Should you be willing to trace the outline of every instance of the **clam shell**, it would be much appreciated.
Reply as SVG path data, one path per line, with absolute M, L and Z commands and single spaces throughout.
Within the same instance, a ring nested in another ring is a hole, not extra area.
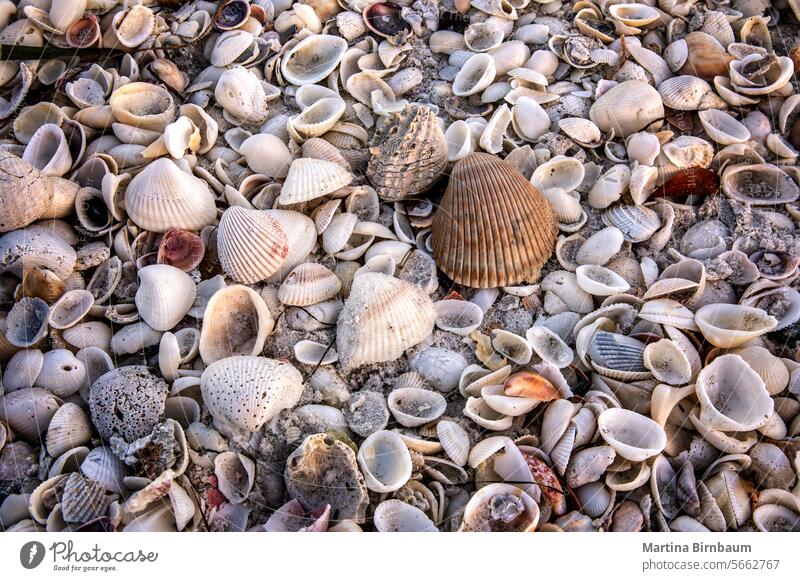
M 658 88 L 658 92 L 662 99 L 664 106 L 680 111 L 695 111 L 724 106 L 725 102 L 715 94 L 708 82 L 698 77 L 687 75 L 683 75 L 670 78 L 661 83 Z
M 551 123 L 549 116 L 541 106 L 534 98 L 524 96 L 517 98 L 512 109 L 512 121 L 515 132 L 523 139 L 527 141 L 533 142 L 549 131 Z
M 353 179 L 352 174 L 340 165 L 333 162 L 318 159 L 302 158 L 294 161 L 289 168 L 288 174 L 283 184 L 278 202 L 281 205 L 295 204 L 312 200 L 331 193 L 348 185 Z
M 525 397 L 519 397 L 506 394 L 504 386 L 500 385 L 487 385 L 481 388 L 480 394 L 483 403 L 497 413 L 503 416 L 512 417 L 520 416 L 528 413 L 537 406 L 540 402 L 539 400 Z
M 45 353 L 36 383 L 38 385 L 45 388 L 58 397 L 65 398 L 74 394 L 80 389 L 86 379 L 86 369 L 83 363 L 75 357 L 72 352 L 66 349 L 55 349 Z
M 44 176 L 63 176 L 72 167 L 73 161 L 70 153 L 69 144 L 63 130 L 58 125 L 51 123 L 46 123 L 35 132 L 26 146 L 22 158 L 40 171 Z
M 593 264 L 602 266 L 608 262 L 612 257 L 618 253 L 621 248 L 624 241 L 624 236 L 621 230 L 615 227 L 609 227 L 595 233 L 581 245 L 575 257 L 575 259 L 579 265 Z
M 109 492 L 118 494 L 123 492 L 125 488 L 123 481 L 128 472 L 127 468 L 113 453 L 110 448 L 101 446 L 90 451 L 81 464 L 80 470 L 83 475 L 92 480 L 99 483 Z
M 217 236 L 217 248 L 222 269 L 236 281 L 249 284 L 266 279 L 279 271 L 285 264 L 290 252 L 286 231 L 278 220 L 263 211 L 249 210 L 232 205 L 224 212 L 220 221 Z
M 544 163 L 540 165 L 535 169 L 531 178 L 531 183 L 541 191 L 546 191 L 556 189 L 560 189 L 567 193 L 577 189 L 584 179 L 585 174 L 585 170 L 582 163 L 576 159 L 563 156 L 556 156 Z
M 446 400 L 442 395 L 434 391 L 413 387 L 395 388 L 390 394 L 387 400 L 389 409 L 397 422 L 406 427 L 417 427 L 432 421 L 436 419 L 443 414 L 446 408 Z
M 351 369 L 367 364 L 393 360 L 401 356 L 404 351 L 426 338 L 433 330 L 435 315 L 433 304 L 427 294 L 414 285 L 382 274 L 366 273 L 355 278 L 348 298 L 337 322 L 337 349 L 343 369 Z
M 7 151 L 1 151 L 0 156 L 0 217 L 0 233 L 14 230 L 25 227 L 35 221 L 51 204 L 53 197 L 53 185 L 40 172 L 29 163 Z
M 3 385 L 6 393 L 18 390 L 32 387 L 35 385 L 43 364 L 44 360 L 42 352 L 38 349 L 25 349 L 16 352 L 7 363 L 2 377 Z
M 416 105 L 409 105 L 401 111 L 392 115 L 376 132 L 373 138 L 371 151 L 372 155 L 368 165 L 366 175 L 381 198 L 389 200 L 397 200 L 415 196 L 427 190 L 439 177 L 447 164 L 448 144 L 435 115 L 427 107 Z
M 603 213 L 603 219 L 606 224 L 618 228 L 622 233 L 626 241 L 637 243 L 643 242 L 651 238 L 654 233 L 661 227 L 661 221 L 657 213 L 650 208 L 634 205 L 619 204 L 609 209 Z
M 493 483 L 478 490 L 472 497 L 464 510 L 464 516 L 459 531 L 490 532 L 499 531 L 518 532 L 533 531 L 538 524 L 540 513 L 537 503 L 526 493 L 521 489 L 509 484 Z
M 660 453 L 666 445 L 666 435 L 663 429 L 650 418 L 622 408 L 613 408 L 603 411 L 598 417 L 598 429 L 601 436 L 619 455 L 626 459 L 636 462 L 640 462 Z
M 121 86 L 112 92 L 108 100 L 114 118 L 121 123 L 147 130 L 163 132 L 167 125 L 175 119 L 176 107 L 173 98 L 167 89 L 157 85 L 141 82 L 133 82 Z
M 135 302 L 140 315 L 145 323 L 157 331 L 167 331 L 173 328 L 188 312 L 194 302 L 196 294 L 196 285 L 190 276 L 181 270 L 171 266 L 157 264 L 144 267 L 138 271 L 139 281 L 139 287 L 136 293 Z
M 609 296 L 625 292 L 631 287 L 623 278 L 610 269 L 596 265 L 580 265 L 576 271 L 576 280 L 578 285 L 585 291 L 595 296 Z
M 504 448 L 512 440 L 506 436 L 492 436 L 482 440 L 473 446 L 469 452 L 468 461 L 469 466 L 475 469 L 482 463 L 490 458 L 496 453 Z
M 641 308 L 638 315 L 641 319 L 652 322 L 671 326 L 680 329 L 693 331 L 697 330 L 694 314 L 687 308 L 676 301 L 669 299 L 657 299 L 648 301 Z
M 305 306 L 318 303 L 336 296 L 341 288 L 341 283 L 334 273 L 320 264 L 310 263 L 305 263 L 293 269 L 281 284 L 278 290 L 278 298 L 283 304 L 297 306 Z
M 501 329 L 496 329 L 492 331 L 492 347 L 502 356 L 520 365 L 524 365 L 528 363 L 532 356 L 532 348 L 524 338 L 517 335 Z
M 347 49 L 347 41 L 343 38 L 330 35 L 321 34 L 308 36 L 296 44 L 285 53 L 281 60 L 281 73 L 286 81 L 299 86 L 316 83 L 329 75 L 338 65 Z
M 773 355 L 764 347 L 754 345 L 736 349 L 733 353 L 738 355 L 744 359 L 750 366 L 762 379 L 768 392 L 772 395 L 776 395 L 785 389 L 789 382 L 790 376 L 788 367 L 780 358 Z
M 291 117 L 287 123 L 290 128 L 290 132 L 295 132 L 304 139 L 310 137 L 318 137 L 324 134 L 333 127 L 345 111 L 346 104 L 340 97 L 319 99 L 296 116 Z
M 523 176 L 502 161 L 486 154 L 471 154 L 456 164 L 433 226 L 433 248 L 437 263 L 448 276 L 458 283 L 480 288 L 506 286 L 537 279 L 541 266 L 551 254 L 555 241 L 555 218 L 545 201 Z M 503 208 L 500 219 L 495 218 L 486 212 L 486 208 Z M 502 241 L 504 248 L 495 248 L 497 241 Z M 524 232 L 518 231 L 521 224 Z
M 165 232 L 173 228 L 196 231 L 214 222 L 217 213 L 213 194 L 205 182 L 182 170 L 173 162 L 167 159 L 161 158 L 147 165 L 145 169 L 134 177 L 127 186 L 125 197 L 125 208 L 130 218 L 143 229 L 154 232 Z
M 49 425 L 52 418 L 62 403 L 58 398 L 41 388 L 27 388 L 8 393 L 0 398 L 0 419 L 10 427 L 14 434 L 28 442 L 38 444 L 42 441 L 41 436 Z
M 73 403 L 66 403 L 56 411 L 49 424 L 45 442 L 48 453 L 55 458 L 60 456 L 69 450 L 89 442 L 92 434 L 91 424 L 86 414 L 80 407 Z
M 554 365 L 560 369 L 566 367 L 571 364 L 574 357 L 572 349 L 555 333 L 546 327 L 537 325 L 530 328 L 526 333 L 526 338 L 532 347 L 533 351 L 542 359 Z
M 301 375 L 291 364 L 263 357 L 233 356 L 214 362 L 205 369 L 201 377 L 201 388 L 204 402 L 210 413 L 217 419 L 247 431 L 257 431 L 265 423 L 282 410 L 293 407 L 298 401 L 303 388 Z
M 199 343 L 200 356 L 207 365 L 235 355 L 252 356 L 260 354 L 266 341 L 274 326 L 273 317 L 260 295 L 250 288 L 240 285 L 231 285 L 216 291 L 211 297 L 205 309 Z
M 481 397 L 469 397 L 463 411 L 463 414 L 480 426 L 487 429 L 495 431 L 504 431 L 511 427 L 513 420 L 511 416 L 501 414 L 488 405 Z M 513 398 L 517 400 L 523 398 Z
M 698 116 L 704 128 L 707 135 L 716 142 L 722 145 L 729 145 L 735 143 L 741 143 L 750 139 L 750 132 L 744 125 L 725 112 L 715 109 L 710 109 L 698 112 Z
M 760 309 L 742 305 L 712 304 L 701 307 L 695 314 L 695 322 L 705 338 L 717 347 L 730 348 L 738 347 L 774 329 L 777 325 L 777 320 Z
M 214 96 L 216 101 L 224 110 L 226 116 L 231 122 L 251 124 L 259 124 L 265 121 L 268 115 L 268 102 L 271 97 L 260 79 L 247 69 L 241 66 L 235 66 L 224 71 L 218 80 L 214 89 Z
M 453 82 L 452 88 L 453 92 L 456 96 L 464 97 L 476 94 L 481 92 L 494 82 L 496 74 L 496 67 L 494 59 L 491 55 L 484 53 L 480 53 L 472 56 L 468 59 L 460 69 Z
M 688 359 L 682 350 L 672 341 L 665 338 L 654 343 L 648 344 L 644 351 L 643 359 L 645 367 L 649 369 L 657 380 L 672 385 L 684 385 L 690 381 L 692 374 L 691 366 Z
M 359 448 L 357 456 L 358 463 L 362 470 L 367 488 L 375 492 L 383 493 L 395 491 L 402 487 L 409 479 L 412 473 L 412 463 L 409 451 L 405 444 L 397 433 L 384 430 L 380 430 L 367 437 Z
M 436 318 L 435 323 L 438 328 L 465 337 L 469 335 L 481 325 L 483 318 L 483 311 L 475 304 L 467 301 L 453 300 L 443 300 L 435 303 Z
M 647 127 L 655 121 L 664 117 L 664 107 L 661 96 L 653 87 L 643 81 L 631 80 L 620 83 L 607 91 L 592 105 L 589 114 L 590 119 L 605 133 L 613 131 L 616 136 L 626 137 Z
M 382 501 L 375 509 L 374 519 L 375 528 L 380 532 L 439 532 L 425 512 L 416 507 L 396 499 Z
M 788 175 L 778 167 L 770 164 L 741 164 L 726 166 L 720 181 L 722 192 L 730 198 L 755 205 L 769 205 L 796 201 L 800 196 L 800 189 Z

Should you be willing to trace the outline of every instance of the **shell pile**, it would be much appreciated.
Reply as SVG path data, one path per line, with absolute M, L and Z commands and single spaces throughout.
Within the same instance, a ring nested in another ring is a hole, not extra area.
M 800 470 L 800 114 L 798 0 L 396 0 L 222 0 L 216 1 L 0 0 L 0 81 L 0 530 L 15 531 L 800 531 Z M 42 58 L 14 56 L 40 47 Z

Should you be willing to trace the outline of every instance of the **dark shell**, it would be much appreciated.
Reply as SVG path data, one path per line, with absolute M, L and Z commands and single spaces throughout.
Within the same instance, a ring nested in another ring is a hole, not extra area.
M 231 30 L 239 27 L 249 18 L 251 10 L 249 2 L 242 0 L 231 0 L 220 6 L 214 17 L 214 25 L 221 30 Z
M 542 266 L 549 258 L 554 250 L 557 232 L 556 220 L 550 206 L 540 192 L 513 167 L 497 157 L 482 153 L 474 153 L 455 163 L 445 194 L 433 223 L 433 252 L 439 266 L 455 282 L 476 288 L 492 288 L 537 281 Z
M 158 249 L 157 260 L 159 264 L 168 264 L 187 272 L 197 267 L 201 262 L 205 254 L 205 247 L 201 238 L 196 234 L 177 228 L 173 228 L 164 234 Z
M 366 24 L 369 29 L 378 34 L 387 38 L 402 36 L 411 29 L 409 24 L 402 19 L 401 14 L 402 7 L 392 3 L 377 3 L 366 7 L 363 12 L 363 16 Z
M 69 26 L 66 31 L 65 38 L 68 45 L 75 48 L 87 48 L 97 43 L 100 38 L 101 30 L 99 20 L 95 15 L 88 14 Z
M 680 171 L 669 179 L 659 188 L 652 195 L 653 198 L 663 197 L 668 198 L 682 198 L 688 196 L 707 196 L 712 195 L 719 191 L 720 180 L 716 173 L 710 170 L 699 167 L 691 167 Z

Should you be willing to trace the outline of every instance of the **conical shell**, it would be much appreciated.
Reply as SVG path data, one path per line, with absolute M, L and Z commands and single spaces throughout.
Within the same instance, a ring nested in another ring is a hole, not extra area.
M 235 356 L 216 361 L 207 367 L 201 376 L 201 388 L 204 402 L 209 411 L 216 419 L 248 431 L 256 431 L 280 411 L 292 407 L 297 403 L 303 389 L 302 375 L 291 364 L 262 357 Z
M 274 320 L 264 301 L 256 291 L 242 285 L 232 285 L 221 289 L 214 293 L 205 308 L 199 343 L 200 356 L 207 365 L 228 357 L 236 355 L 254 356 L 260 354 L 266 341 L 274 326 Z
M 279 271 L 286 261 L 290 251 L 286 232 L 279 222 L 264 211 L 246 209 L 235 206 L 231 206 L 223 213 L 217 234 L 217 249 L 223 270 L 232 278 L 238 282 L 249 284 L 266 279 Z
M 373 138 L 371 151 L 372 155 L 366 173 L 367 177 L 381 198 L 394 201 L 419 195 L 429 189 L 445 169 L 448 155 L 447 142 L 435 116 L 429 108 L 417 105 L 409 105 L 400 112 L 393 115 L 377 130 Z
M 444 197 L 434 219 L 433 232 L 433 252 L 441 269 L 457 283 L 479 288 L 490 288 L 513 285 L 524 281 L 533 282 L 538 278 L 540 269 L 550 256 L 555 244 L 556 220 L 546 200 L 518 171 L 498 158 L 476 152 L 456 163 Z
M 165 232 L 173 228 L 196 231 L 214 222 L 217 214 L 214 197 L 206 182 L 182 170 L 172 160 L 161 158 L 147 165 L 145 169 L 134 177 L 127 186 L 125 197 L 125 208 L 130 218 L 143 229 L 154 232 Z
M 364 273 L 355 278 L 348 298 L 338 320 L 337 327 L 337 349 L 342 367 L 347 370 L 368 364 L 394 360 L 400 357 L 404 351 L 426 338 L 433 330 L 435 315 L 433 304 L 427 294 L 419 288 L 407 282 L 381 274 L 373 273 Z
M 157 264 L 144 267 L 138 271 L 140 283 L 135 298 L 135 302 L 140 315 L 144 322 L 157 331 L 167 331 L 173 328 L 188 312 L 194 302 L 196 294 L 196 285 L 190 276 L 181 270 L 171 266 Z
M 336 296 L 341 288 L 341 282 L 335 274 L 323 265 L 314 263 L 304 263 L 293 269 L 281 284 L 278 290 L 278 298 L 284 305 L 303 306 L 315 304 Z
M 353 177 L 350 172 L 337 163 L 319 159 L 301 158 L 292 162 L 282 187 L 278 203 L 285 206 L 309 201 L 331 193 L 346 186 L 352 181 Z

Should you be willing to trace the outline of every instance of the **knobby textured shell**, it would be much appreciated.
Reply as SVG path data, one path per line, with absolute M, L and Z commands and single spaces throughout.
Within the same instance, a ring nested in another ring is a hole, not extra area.
M 513 167 L 496 157 L 476 152 L 457 162 L 433 224 L 433 251 L 439 267 L 457 283 L 479 288 L 493 288 L 538 280 L 540 268 L 550 256 L 554 248 L 557 229 L 555 216 L 543 196 Z
M 440 176 L 447 164 L 448 150 L 447 142 L 435 116 L 428 107 L 417 105 L 410 105 L 401 111 L 392 115 L 375 134 L 370 151 L 372 155 L 367 168 L 367 177 L 381 198 L 394 201 L 418 195 L 428 190 Z
M 342 367 L 346 369 L 352 369 L 363 365 L 397 359 L 406 350 L 426 338 L 433 330 L 435 313 L 432 301 L 421 289 L 409 283 L 383 274 L 373 273 L 364 273 L 355 278 L 351 291 L 337 322 L 337 349 Z
M 302 375 L 291 364 L 263 357 L 235 356 L 215 361 L 205 369 L 201 378 L 201 388 L 204 402 L 212 415 L 219 420 L 248 431 L 257 431 L 266 422 L 283 409 L 295 406 L 303 389 Z

